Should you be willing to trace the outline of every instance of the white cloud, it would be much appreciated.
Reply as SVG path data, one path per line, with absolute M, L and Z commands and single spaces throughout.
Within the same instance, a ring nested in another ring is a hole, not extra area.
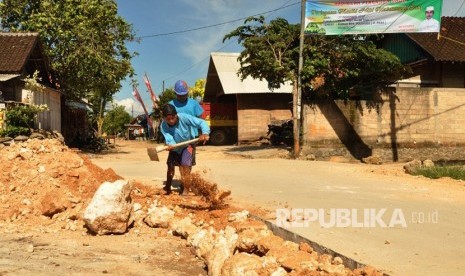
M 237 0 L 233 1 L 216 1 L 206 0 L 190 1 L 184 2 L 190 11 L 188 16 L 184 22 L 191 22 L 190 26 L 205 26 L 225 22 L 243 17 L 250 14 L 250 1 L 241 1 Z M 214 27 L 204 29 L 192 32 L 182 38 L 185 46 L 182 49 L 184 55 L 195 63 L 199 62 L 206 57 L 209 57 L 210 53 L 218 50 L 228 43 L 236 43 L 238 42 L 227 40 L 224 45 L 222 42 L 224 35 L 230 32 L 238 26 L 242 24 L 242 20 L 236 22 Z
M 118 100 L 114 100 L 114 104 L 121 106 L 124 106 L 126 111 L 132 116 L 134 117 L 136 116 L 144 113 L 143 109 L 140 103 L 135 100 L 131 98 L 124 98 L 126 99 Z
M 188 26 L 193 26 L 200 27 L 234 20 L 278 8 L 290 2 L 283 0 L 268 0 L 265 5 L 260 1 L 252 0 L 199 0 L 195 1 L 189 0 L 183 0 L 183 4 L 189 11 L 182 22 L 184 27 L 186 22 L 190 22 Z M 241 47 L 237 45 L 237 40 L 233 38 L 222 43 L 224 36 L 243 24 L 243 20 L 241 20 L 222 25 L 191 32 L 186 35 L 181 37 L 183 47 L 181 48 L 183 55 L 190 59 L 194 63 L 200 62 L 204 58 L 209 56 L 212 51 L 232 51 L 223 49 L 227 46 L 234 51 L 241 51 Z M 273 16 L 280 16 L 279 12 L 275 12 Z

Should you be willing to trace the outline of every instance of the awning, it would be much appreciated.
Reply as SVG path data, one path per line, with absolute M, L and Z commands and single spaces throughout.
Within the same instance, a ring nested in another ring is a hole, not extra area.
M 71 108 L 84 110 L 87 111 L 92 111 L 92 110 L 87 103 L 83 102 L 80 102 L 68 100 L 65 103 L 65 105 Z
M 9 80 L 20 76 L 19 74 L 0 74 L 0 81 L 2 82 L 7 81 Z

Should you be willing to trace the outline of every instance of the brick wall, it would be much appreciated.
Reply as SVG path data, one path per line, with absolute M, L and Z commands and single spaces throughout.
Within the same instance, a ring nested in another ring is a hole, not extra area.
M 268 94 L 238 94 L 237 97 L 238 121 L 238 141 L 240 142 L 257 140 L 261 137 L 266 136 L 269 122 L 273 120 L 282 120 L 291 118 L 290 106 L 289 102 L 293 99 L 291 94 L 274 94 L 270 93 Z
M 303 134 L 305 142 L 304 152 L 310 152 L 325 157 L 332 155 L 347 155 L 357 159 L 374 154 L 383 155 L 385 159 L 404 160 L 419 157 L 414 153 L 431 155 L 423 158 L 429 158 L 434 155 L 435 159 L 460 158 L 465 158 L 465 149 L 463 155 L 456 156 L 457 149 L 465 145 L 465 90 L 449 88 L 397 88 L 396 93 L 387 93 L 378 104 L 372 104 L 370 109 L 367 102 L 341 101 L 330 101 L 314 103 L 304 106 L 305 118 L 303 125 Z M 452 151 L 455 156 L 450 156 Z

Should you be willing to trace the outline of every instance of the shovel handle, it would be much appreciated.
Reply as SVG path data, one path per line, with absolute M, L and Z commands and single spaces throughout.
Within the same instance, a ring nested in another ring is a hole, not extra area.
M 176 147 L 175 148 L 191 144 L 192 143 L 196 142 L 200 139 L 199 138 L 195 138 L 187 141 L 181 142 L 170 146 Z M 157 153 L 158 152 L 162 151 L 167 150 L 168 146 L 164 145 L 156 148 Z

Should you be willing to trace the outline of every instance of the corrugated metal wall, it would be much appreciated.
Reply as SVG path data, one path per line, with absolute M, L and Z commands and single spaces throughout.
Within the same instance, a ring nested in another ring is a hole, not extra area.
M 38 128 L 50 131 L 56 131 L 61 132 L 61 94 L 58 92 L 47 88 L 45 92 L 38 92 L 34 93 L 34 104 L 37 105 L 46 104 L 50 110 L 39 113 L 38 117 L 37 126 Z
M 405 64 L 426 58 L 429 56 L 418 46 L 409 38 L 404 34 L 389 34 L 384 36 L 386 37 L 383 39 L 382 48 L 394 54 L 399 57 L 400 61 Z

